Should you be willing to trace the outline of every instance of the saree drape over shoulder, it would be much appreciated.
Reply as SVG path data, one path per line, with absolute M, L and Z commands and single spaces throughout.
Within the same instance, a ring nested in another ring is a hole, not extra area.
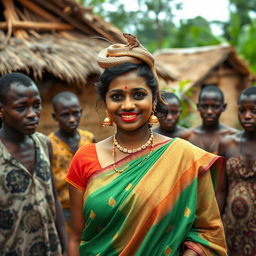
M 142 256 L 181 255 L 182 250 L 187 247 L 195 251 L 200 255 L 227 255 L 225 239 L 223 228 L 215 197 L 213 186 L 218 186 L 216 178 L 211 176 L 209 170 L 217 177 L 219 172 L 222 168 L 223 158 L 204 151 L 181 139 L 177 138 L 156 146 L 154 151 L 145 160 L 145 153 L 141 152 L 130 155 L 117 163 L 118 169 L 126 169 L 121 173 L 116 173 L 112 165 L 103 169 L 93 170 L 92 164 L 85 164 L 86 158 L 90 159 L 89 147 L 85 146 L 78 151 L 73 160 L 66 180 L 78 188 L 85 189 L 84 200 L 84 214 L 86 222 L 81 238 L 80 255 L 121 255 L 125 256 L 138 255 Z

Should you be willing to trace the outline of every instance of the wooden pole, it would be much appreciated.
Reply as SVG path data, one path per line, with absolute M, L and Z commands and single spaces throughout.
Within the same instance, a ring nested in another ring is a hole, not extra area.
M 54 22 L 41 22 L 23 21 L 14 21 L 12 24 L 12 28 L 15 29 L 30 29 L 42 31 L 62 30 L 72 30 L 73 28 L 72 26 L 67 24 Z M 7 29 L 8 27 L 8 23 L 6 22 L 0 22 L 0 29 Z

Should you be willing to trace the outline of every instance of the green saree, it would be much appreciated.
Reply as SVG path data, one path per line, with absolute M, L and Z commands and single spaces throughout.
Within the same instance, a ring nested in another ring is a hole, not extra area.
M 122 255 L 147 255 L 151 256 L 170 255 L 181 255 L 183 250 L 187 247 L 192 249 L 200 255 L 227 255 L 224 233 L 216 202 L 211 176 L 208 170 L 213 167 L 216 173 L 222 166 L 222 158 L 204 151 L 181 139 L 173 139 L 156 147 L 146 160 L 143 152 L 135 153 L 118 162 L 117 166 L 125 171 L 117 174 L 111 165 L 93 174 L 88 181 L 85 193 L 84 213 L 86 224 L 82 234 L 80 249 L 80 255 L 105 255 L 109 256 Z

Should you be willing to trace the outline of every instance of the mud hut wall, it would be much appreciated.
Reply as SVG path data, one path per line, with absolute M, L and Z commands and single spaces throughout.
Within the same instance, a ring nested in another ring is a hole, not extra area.
M 65 91 L 71 91 L 77 95 L 83 108 L 83 112 L 80 123 L 79 128 L 84 129 L 90 131 L 94 134 L 97 141 L 101 140 L 113 134 L 115 129 L 110 127 L 104 128 L 101 125 L 103 120 L 106 116 L 104 104 L 100 101 L 96 107 L 98 96 L 93 85 L 89 84 L 78 90 L 77 87 L 60 82 L 52 81 L 47 81 L 39 85 L 40 92 L 42 97 L 42 109 L 39 127 L 38 126 L 38 131 L 43 133 L 47 135 L 51 132 L 58 130 L 58 124 L 53 119 L 51 115 L 53 111 L 52 104 L 52 100 L 55 95 L 60 92 Z

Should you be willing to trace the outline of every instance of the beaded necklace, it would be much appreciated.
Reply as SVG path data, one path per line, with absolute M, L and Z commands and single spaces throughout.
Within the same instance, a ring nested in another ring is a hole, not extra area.
M 154 132 L 150 131 L 150 135 L 148 141 L 147 139 L 146 143 L 139 147 L 135 149 L 128 149 L 124 147 L 121 146 L 118 142 L 116 136 L 116 134 L 114 135 L 113 140 L 113 146 L 117 148 L 120 151 L 124 153 L 128 153 L 129 154 L 141 151 L 141 150 L 146 148 L 147 147 L 152 143 L 153 139 L 153 133 Z
M 112 151 L 113 163 L 114 171 L 117 173 L 121 173 L 125 171 L 129 166 L 129 165 L 124 167 L 123 169 L 118 170 L 117 166 L 116 168 L 115 159 L 116 154 L 115 150 L 116 148 L 120 151 L 124 153 L 128 153 L 129 154 L 141 151 L 141 150 L 146 149 L 149 145 L 150 147 L 150 152 L 147 154 L 145 156 L 142 160 L 137 166 L 140 166 L 144 161 L 148 159 L 152 152 L 154 148 L 154 138 L 152 130 L 148 141 L 140 147 L 136 149 L 133 149 L 137 151 L 128 152 L 128 149 L 125 148 L 120 146 L 117 141 L 116 138 L 116 136 L 113 136 L 113 146 Z M 117 144 L 123 149 L 118 148 Z M 126 151 L 121 151 L 124 150 Z

